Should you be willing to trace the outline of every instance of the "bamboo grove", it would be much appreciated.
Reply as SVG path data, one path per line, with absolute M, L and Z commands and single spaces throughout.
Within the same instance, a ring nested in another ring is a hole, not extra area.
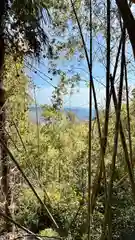
M 130 79 L 134 74 L 135 38 L 134 1 L 120 0 L 112 0 L 100 1 L 96 0 L 58 1 L 35 0 L 11 1 L 1 0 L 0 5 L 0 150 L 1 154 L 0 161 L 1 170 L 0 177 L 1 182 L 0 189 L 0 235 L 13 239 L 29 237 L 33 239 L 65 239 L 70 240 L 75 239 L 86 240 L 97 239 L 101 240 L 126 239 L 121 236 L 127 231 L 134 232 L 135 188 L 134 163 L 135 153 L 135 117 L 134 113 L 135 103 L 134 84 L 130 84 Z M 62 111 L 64 104 L 64 96 L 70 93 L 70 97 L 83 81 L 89 90 L 89 121 L 81 121 L 70 111 L 66 114 Z M 41 105 L 44 124 L 39 124 L 38 107 L 35 82 L 29 73 L 41 79 L 52 88 L 52 105 Z M 97 87 L 97 82 L 104 87 L 105 98 L 103 109 L 99 105 Z M 97 65 L 100 63 L 104 72 L 103 83 L 95 78 L 95 61 Z M 73 64 L 69 74 L 63 67 L 65 60 L 69 64 L 77 53 L 77 67 Z M 35 105 L 36 113 L 36 123 L 32 123 L 29 119 L 29 109 L 30 105 Z M 82 70 L 81 61 L 85 62 L 84 70 L 87 74 L 87 80 L 83 79 L 77 68 Z M 66 52 L 63 59 L 61 57 L 64 51 Z M 55 82 L 55 75 L 60 80 Z M 93 119 L 93 108 L 96 115 Z M 35 92 L 30 94 L 31 89 Z M 44 67 L 40 69 L 39 65 Z M 47 63 L 46 67 L 44 58 Z

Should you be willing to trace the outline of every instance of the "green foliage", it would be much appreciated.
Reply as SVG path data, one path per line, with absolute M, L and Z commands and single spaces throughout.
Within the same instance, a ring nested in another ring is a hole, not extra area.
M 30 54 L 35 56 L 39 58 L 43 45 L 47 46 L 49 43 L 47 33 L 44 31 L 43 22 L 47 21 L 47 17 L 49 19 L 46 7 L 45 1 L 41 1 L 23 0 L 21 2 L 17 0 L 13 0 L 15 1 L 9 2 L 7 3 L 5 7 L 6 16 L 4 16 L 3 21 L 4 30 L 6 42 L 7 44 L 7 48 L 9 52 L 16 53 L 16 55 L 20 57 L 21 56 L 23 57 L 24 54 Z M 51 48 L 50 46 L 48 49 Z M 43 12 L 46 11 L 46 13 Z
M 87 228 L 85 220 L 87 219 L 87 203 L 88 199 L 87 190 L 88 186 L 87 182 L 88 150 L 88 124 L 83 122 L 76 122 L 73 115 L 72 117 L 70 113 L 70 120 L 60 111 L 48 106 L 42 106 L 44 119 L 56 119 L 56 121 L 52 121 L 48 124 L 43 124 L 38 126 L 39 136 L 39 144 L 37 141 L 37 126 L 29 122 L 28 115 L 28 104 L 31 100 L 26 93 L 28 81 L 21 70 L 23 69 L 23 64 L 18 61 L 18 66 L 19 77 L 16 79 L 16 67 L 9 71 L 10 61 L 8 59 L 7 64 L 7 72 L 5 80 L 5 84 L 10 101 L 8 118 L 10 122 L 16 121 L 17 128 L 23 140 L 24 146 L 22 144 L 16 130 L 13 126 L 8 126 L 11 136 L 19 150 L 19 152 L 11 141 L 9 141 L 9 146 L 38 193 L 41 198 L 51 209 L 52 213 L 56 220 L 62 226 L 69 230 L 69 239 L 87 239 Z M 39 229 L 41 235 L 55 236 L 51 224 L 48 220 L 46 213 L 42 211 L 41 207 L 37 200 L 31 191 L 21 178 L 20 174 L 17 174 L 17 181 L 15 199 L 15 219 L 32 230 Z M 134 223 L 134 207 L 128 181 L 126 179 L 122 186 L 113 192 L 112 204 L 113 230 L 114 239 L 118 239 L 120 232 L 127 228 L 133 229 Z M 99 239 L 101 232 L 104 213 L 104 188 L 101 183 L 100 195 L 97 200 L 96 208 L 92 218 L 92 235 L 93 239 Z M 92 123 L 92 181 L 100 156 L 100 147 L 98 137 L 98 132 L 96 124 L 96 119 Z M 107 179 L 109 178 L 110 170 L 110 163 L 112 155 L 114 128 L 115 116 L 112 109 L 109 124 L 109 131 L 107 151 L 105 158 Z M 125 175 L 127 170 L 124 160 L 124 155 L 120 140 L 117 157 L 117 166 L 114 177 L 114 187 L 124 174 Z M 134 119 L 135 121 L 134 108 L 134 100 L 130 106 L 131 118 L 132 139 L 134 143 L 135 136 Z M 122 123 L 126 135 L 128 130 L 127 125 L 126 108 L 124 104 L 122 107 Z M 9 94 L 8 89 L 13 85 L 14 91 L 12 95 Z M 24 95 L 26 98 L 25 109 L 22 106 L 20 112 L 20 104 L 24 103 Z M 104 111 L 100 115 L 101 124 L 103 124 Z M 125 196 L 125 189 L 129 189 Z M 20 83 L 17 86 L 16 82 Z
M 15 15 L 14 24 L 15 34 L 25 30 L 24 34 L 25 43 L 28 43 L 28 50 L 36 52 L 38 57 L 41 45 L 35 32 L 38 31 L 39 21 L 37 17 L 37 13 L 40 7 L 47 6 L 52 14 L 52 18 L 55 23 L 56 39 L 52 40 L 54 47 L 51 51 L 51 60 L 49 64 L 50 69 L 48 70 L 53 76 L 59 75 L 59 83 L 52 96 L 53 107 L 42 105 L 43 115 L 46 121 L 44 124 L 37 126 L 28 121 L 28 108 L 31 100 L 28 94 L 28 80 L 23 72 L 23 61 L 19 58 L 11 56 L 7 56 L 5 64 L 6 71 L 4 80 L 8 105 L 7 110 L 7 131 L 11 137 L 8 142 L 10 148 L 20 165 L 38 193 L 40 197 L 48 206 L 59 225 L 64 227 L 69 230 L 69 239 L 87 239 L 87 227 L 88 183 L 88 123 L 77 121 L 75 116 L 70 112 L 66 115 L 59 110 L 63 103 L 63 95 L 68 92 L 72 93 L 81 80 L 80 74 L 75 74 L 73 68 L 69 75 L 58 67 L 56 61 L 63 50 L 67 50 L 64 58 L 68 60 L 73 57 L 77 51 L 79 52 L 78 61 L 84 57 L 83 47 L 77 30 L 76 21 L 74 17 L 68 1 L 60 1 L 56 2 L 48 1 L 40 2 L 42 6 L 38 4 L 34 9 L 30 1 L 26 1 L 19 5 L 15 0 L 11 10 Z M 114 189 L 112 197 L 112 227 L 114 239 L 118 239 L 120 232 L 127 228 L 133 229 L 134 225 L 134 206 L 130 190 L 129 184 L 127 180 L 115 191 L 115 187 L 119 181 L 127 172 L 127 168 L 124 159 L 124 153 L 119 137 L 119 144 L 117 156 L 116 170 L 114 176 Z M 15 219 L 32 230 L 36 229 L 41 235 L 56 236 L 56 233 L 52 229 L 51 223 L 48 220 L 45 212 L 43 212 L 39 203 L 18 172 L 16 178 L 13 182 L 15 195 Z M 92 217 L 92 239 L 99 239 L 101 234 L 103 218 L 105 210 L 104 202 L 105 196 L 105 191 L 101 181 L 100 192 L 97 199 L 95 211 Z M 115 120 L 114 110 L 112 110 L 109 122 L 109 129 L 107 149 L 105 157 L 107 184 L 110 176 L 110 166 L 112 157 L 113 139 L 115 128 Z M 100 146 L 96 121 L 95 119 L 92 123 L 92 182 L 96 171 L 100 157 Z M 75 6 L 84 32 L 89 29 L 88 22 L 88 14 L 89 3 L 85 1 L 86 7 L 86 11 L 82 11 L 83 1 L 76 1 Z M 133 146 L 135 142 L 135 127 L 134 123 L 135 119 L 134 108 L 134 91 L 132 91 L 133 99 L 130 107 L 131 123 L 131 127 Z M 128 132 L 126 110 L 126 106 L 123 104 L 121 118 L 127 143 L 128 141 Z M 96 17 L 94 20 L 94 33 L 98 34 L 99 28 L 106 39 L 104 20 L 99 24 Z M 67 22 L 70 13 L 72 21 L 72 29 L 75 35 L 67 34 Z M 58 36 L 60 32 L 67 37 L 62 41 L 58 41 Z M 104 118 L 103 110 L 100 114 L 101 127 L 103 128 Z M 101 3 L 95 10 L 93 14 L 98 10 L 103 15 Z M 41 34 L 46 43 L 48 42 L 47 35 Z M 25 6 L 21 12 L 22 4 Z M 133 156 L 135 153 L 135 148 L 133 148 Z M 11 162 L 11 167 L 13 170 L 14 166 Z M 27 11 L 23 12 L 27 6 Z
M 65 114 L 49 106 L 42 106 L 44 119 L 57 119 L 49 124 L 38 125 L 39 135 L 39 147 L 37 141 L 37 129 L 35 125 L 29 122 L 28 115 L 28 111 L 20 111 L 19 106 L 24 98 L 24 94 L 27 88 L 27 80 L 23 73 L 19 74 L 19 78 L 14 78 L 16 70 L 12 67 L 12 73 L 7 74 L 6 83 L 7 93 L 9 86 L 14 85 L 16 80 L 21 83 L 14 90 L 15 95 L 9 95 L 10 98 L 9 119 L 15 120 L 19 131 L 28 152 L 26 152 L 15 129 L 10 127 L 10 133 L 20 151 L 16 149 L 12 142 L 9 142 L 10 148 L 16 157 L 41 198 L 49 207 L 51 206 L 52 213 L 56 220 L 64 227 L 69 230 L 69 239 L 87 239 L 86 229 L 87 227 L 85 221 L 87 218 L 87 203 L 88 199 L 87 190 L 88 186 L 87 181 L 88 131 L 88 124 L 83 122 L 79 122 L 74 121 L 74 115 L 70 120 L 64 116 Z M 39 229 L 41 235 L 55 236 L 55 233 L 50 228 L 52 227 L 48 220 L 45 212 L 43 213 L 40 205 L 34 195 L 25 184 L 18 175 L 19 183 L 21 179 L 22 183 L 16 188 L 16 196 L 18 192 L 15 202 L 15 219 L 31 229 Z M 118 239 L 120 232 L 129 227 L 132 231 L 134 223 L 134 207 L 130 190 L 125 197 L 125 189 L 130 189 L 126 179 L 123 185 L 113 192 L 112 204 L 113 230 L 114 239 Z M 93 225 L 92 230 L 93 239 L 98 239 L 101 233 L 104 210 L 104 188 L 101 183 L 100 197 L 98 197 L 95 211 L 92 218 Z M 100 149 L 96 121 L 95 119 L 92 123 L 92 181 L 96 170 L 100 155 Z M 108 145 L 105 160 L 107 172 L 107 178 L 109 177 L 110 169 L 110 163 L 112 155 L 114 127 L 115 117 L 112 110 L 109 123 L 109 132 Z M 119 145 L 117 157 L 118 161 L 114 177 L 114 186 L 126 172 L 126 168 L 123 155 L 123 149 L 119 140 Z M 130 107 L 131 115 L 131 120 L 132 138 L 134 142 L 135 131 L 134 126 L 134 100 Z M 122 109 L 122 121 L 126 135 L 128 130 L 126 126 L 127 119 L 125 106 L 123 104 Z M 104 113 L 101 111 L 100 118 L 102 124 Z M 23 65 L 19 64 L 18 71 L 21 71 Z M 28 110 L 28 100 L 25 105 Z M 20 88 L 23 89 L 20 96 Z M 13 109 L 13 103 L 16 107 Z M 27 94 L 27 100 L 29 98 Z
M 44 106 L 41 106 L 43 113 L 42 111 L 42 115 L 45 119 L 46 120 L 61 120 L 62 116 L 62 113 L 58 110 L 53 107 L 51 107 L 47 105 L 42 105 Z
M 19 194 L 17 203 L 16 216 L 16 220 L 32 229 L 34 225 L 35 229 L 38 228 L 40 205 L 37 200 L 35 196 L 33 195 L 32 191 L 25 187 L 26 188 L 22 188 Z M 42 200 L 43 196 L 43 194 L 40 189 L 38 192 L 38 193 Z
M 68 119 L 70 120 L 68 121 L 72 121 L 70 122 L 75 123 L 77 119 L 76 115 L 71 111 L 68 111 L 66 114 Z
M 44 236 L 51 237 L 58 237 L 58 233 L 56 232 L 52 229 L 49 228 L 41 231 L 40 230 L 40 235 L 44 237 Z

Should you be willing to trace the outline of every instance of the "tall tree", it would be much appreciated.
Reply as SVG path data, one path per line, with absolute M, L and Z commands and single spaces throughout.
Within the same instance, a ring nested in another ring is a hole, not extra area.
M 4 38 L 3 34 L 4 32 L 3 19 L 6 12 L 6 1 L 4 0 L 2 0 L 0 4 L 0 108 L 1 112 L 0 117 L 0 138 L 5 142 L 3 143 L 7 145 L 7 142 L 4 129 L 5 125 L 5 102 L 5 93 L 3 85 L 3 77 L 4 63 L 5 47 L 4 42 Z M 1 144 L 1 151 L 0 155 L 1 161 L 1 172 L 2 178 L 1 183 L 4 196 L 5 206 L 5 213 L 8 217 L 10 214 L 9 208 L 10 202 L 9 190 L 8 175 L 7 156 L 6 152 L 3 146 Z M 9 232 L 10 228 L 8 221 L 6 223 L 6 227 Z
M 25 0 L 23 1 L 13 0 L 15 1 L 2 0 L 0 3 L 0 108 L 1 112 L 0 117 L 0 138 L 6 146 L 7 142 L 4 129 L 5 127 L 5 105 L 6 101 L 5 94 L 3 79 L 4 73 L 4 64 L 5 52 L 6 50 L 11 52 L 13 51 L 23 56 L 25 54 L 34 54 L 38 58 L 41 51 L 41 47 L 42 43 L 46 45 L 48 41 L 47 36 L 41 26 L 41 19 L 45 17 L 46 11 L 44 14 L 42 10 L 46 8 L 44 2 L 32 1 Z M 9 173 L 7 154 L 5 148 L 1 144 L 1 152 L 0 156 L 1 160 L 1 167 L 2 171 L 1 173 L 2 177 L 1 183 L 5 200 L 5 214 L 9 216 L 10 214 L 9 207 L 10 203 L 10 199 L 8 177 L 8 171 Z M 8 222 L 7 223 L 7 229 L 9 232 L 10 228 Z

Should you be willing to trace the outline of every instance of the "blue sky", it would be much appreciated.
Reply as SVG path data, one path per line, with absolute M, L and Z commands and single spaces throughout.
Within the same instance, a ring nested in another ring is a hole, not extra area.
M 83 81 L 79 84 L 81 85 L 75 89 L 73 94 L 71 96 L 70 94 L 65 96 L 64 99 L 64 106 L 69 107 L 81 107 L 88 108 L 89 104 L 89 89 Z M 30 75 L 34 81 L 34 82 L 36 85 L 36 96 L 38 104 L 51 104 L 51 99 L 52 93 L 54 89 L 50 84 L 46 83 L 39 75 L 32 72 L 31 71 Z M 104 89 L 105 89 L 102 85 L 94 80 L 95 84 L 96 91 L 97 93 L 97 97 L 98 101 L 101 106 L 104 104 L 105 93 Z M 101 64 L 96 64 L 96 68 L 95 66 L 93 70 L 93 75 L 98 79 L 102 77 L 102 79 L 104 74 L 103 67 L 99 65 Z M 83 69 L 85 70 L 79 69 L 77 69 L 76 72 L 80 73 L 82 80 L 87 80 L 89 79 L 89 75 L 84 71 L 87 71 L 87 65 L 86 67 L 85 62 L 84 60 Z M 44 68 L 43 70 L 43 66 L 39 66 L 39 69 L 40 71 L 46 73 L 44 74 L 48 74 L 46 69 Z M 54 77 L 53 81 L 51 82 L 53 85 L 57 85 L 58 79 L 57 77 Z M 43 74 L 40 74 L 45 80 L 46 78 Z M 68 63 L 67 66 L 64 64 L 63 68 L 64 70 L 64 67 L 69 67 Z M 73 61 L 73 63 L 75 67 L 75 61 Z M 81 67 L 82 69 L 82 65 L 81 63 Z
M 65 70 L 74 69 L 74 73 L 79 73 L 81 77 L 82 81 L 80 84 L 79 89 L 75 89 L 73 96 L 67 95 L 64 98 L 64 106 L 69 107 L 81 107 L 88 108 L 89 104 L 89 90 L 83 80 L 89 80 L 87 65 L 85 59 L 78 63 L 77 55 L 69 60 L 65 60 L 64 56 L 60 56 L 60 60 L 57 63 L 59 69 Z M 48 72 L 49 67 L 49 63 L 47 59 L 42 59 L 42 63 L 34 66 L 40 71 L 37 75 L 32 71 L 27 70 L 28 74 L 32 79 L 36 85 L 36 99 L 38 104 L 51 104 L 51 99 L 52 93 L 54 89 L 50 84 L 50 83 L 56 86 L 60 78 L 53 76 L 53 82 L 48 77 L 52 77 Z M 93 56 L 100 56 L 101 60 L 93 60 L 93 74 L 95 87 L 97 95 L 97 100 L 100 107 L 104 107 L 105 99 L 105 87 L 102 85 L 106 83 L 105 82 L 106 71 L 104 66 L 102 63 L 104 53 L 103 55 L 102 51 L 105 50 L 105 42 L 100 32 L 93 40 Z M 75 34 L 72 28 L 72 22 L 70 19 L 67 23 L 67 35 L 70 34 L 71 36 Z M 131 73 L 129 73 L 128 79 L 129 83 L 133 88 L 134 84 L 134 68 Z M 88 34 L 84 35 L 86 42 L 87 48 L 89 45 L 89 38 Z M 129 55 L 132 52 L 131 47 L 129 47 Z M 62 40 L 65 41 L 65 39 Z M 26 67 L 27 69 L 27 64 Z
M 69 60 L 65 60 L 64 56 L 61 56 L 57 63 L 58 68 L 67 71 L 70 76 L 70 69 L 74 69 L 74 73 L 79 73 L 81 77 L 82 80 L 79 87 L 75 89 L 74 94 L 64 96 L 64 106 L 69 107 L 81 107 L 88 108 L 89 106 L 89 89 L 84 82 L 84 80 L 90 81 L 89 80 L 89 76 L 87 66 L 85 59 L 81 60 L 81 62 L 78 62 L 77 56 L 75 56 L 71 59 Z M 49 62 L 48 60 L 43 58 L 40 64 L 36 64 L 35 66 L 38 70 L 36 74 L 32 71 L 28 71 L 29 76 L 30 76 L 36 85 L 36 99 L 38 104 L 51 104 L 51 99 L 52 93 L 54 89 L 51 85 L 57 86 L 58 80 L 59 82 L 59 77 L 55 76 L 51 76 L 48 72 L 49 66 Z M 106 71 L 101 58 L 101 61 L 97 60 L 93 61 L 93 75 L 95 87 L 97 95 L 97 99 L 99 106 L 99 107 L 103 108 L 104 107 L 105 99 L 105 86 L 104 88 L 105 81 Z M 98 44 L 95 40 L 93 46 L 93 56 L 95 51 L 97 55 L 98 55 L 102 57 L 102 55 L 99 48 L 98 49 Z M 134 83 L 134 78 L 135 77 L 130 74 L 128 80 L 129 78 L 129 82 L 133 87 Z M 98 39 L 99 43 L 103 44 L 103 40 L 102 36 L 99 35 Z M 54 80 L 50 81 L 49 77 L 52 77 L 53 79 Z M 131 48 L 129 51 L 130 51 L 131 54 Z
M 70 75 L 70 69 L 74 69 L 74 73 L 79 73 L 81 77 L 82 81 L 80 82 L 80 86 L 75 89 L 73 94 L 64 96 L 64 106 L 69 107 L 81 107 L 88 108 L 89 104 L 89 89 L 84 81 L 85 80 L 89 81 L 89 77 L 86 60 L 84 59 L 79 62 L 78 61 L 77 55 L 75 55 L 69 60 L 65 60 L 64 56 L 61 56 L 59 61 L 57 62 L 58 68 L 59 68 L 68 72 L 68 75 Z M 49 67 L 49 63 L 47 59 L 42 59 L 40 64 L 36 64 L 35 66 L 39 71 L 38 70 L 36 74 L 32 71 L 28 71 L 29 75 L 32 79 L 36 85 L 36 96 L 38 104 L 51 104 L 51 99 L 52 93 L 54 89 L 50 84 L 50 83 L 56 86 L 59 80 L 59 77 L 55 76 L 52 77 L 48 72 Z M 103 65 L 99 62 L 95 61 L 93 65 L 93 73 L 95 86 L 97 94 L 97 98 L 98 102 L 101 107 L 104 105 L 105 93 L 105 89 L 103 85 L 98 82 L 103 82 L 104 84 L 105 76 L 105 69 Z M 93 53 L 97 47 L 96 42 L 94 45 L 95 49 L 93 49 Z M 53 78 L 53 81 L 50 81 L 49 77 L 48 76 Z M 99 41 L 102 41 L 102 38 L 99 37 Z

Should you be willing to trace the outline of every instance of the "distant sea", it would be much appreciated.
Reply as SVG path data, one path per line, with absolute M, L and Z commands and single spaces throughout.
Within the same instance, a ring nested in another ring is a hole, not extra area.
M 89 119 L 89 110 L 88 108 L 78 107 L 70 107 L 72 108 L 65 107 L 64 110 L 66 112 L 70 111 L 73 112 L 80 121 L 88 121 Z M 36 123 L 36 107 L 33 106 L 29 108 L 29 117 L 32 122 Z M 44 118 L 42 116 L 42 110 L 39 106 L 37 109 L 38 111 L 38 115 L 39 123 L 43 123 L 44 122 Z M 95 112 L 93 109 L 92 114 L 92 118 L 96 117 L 95 116 Z

